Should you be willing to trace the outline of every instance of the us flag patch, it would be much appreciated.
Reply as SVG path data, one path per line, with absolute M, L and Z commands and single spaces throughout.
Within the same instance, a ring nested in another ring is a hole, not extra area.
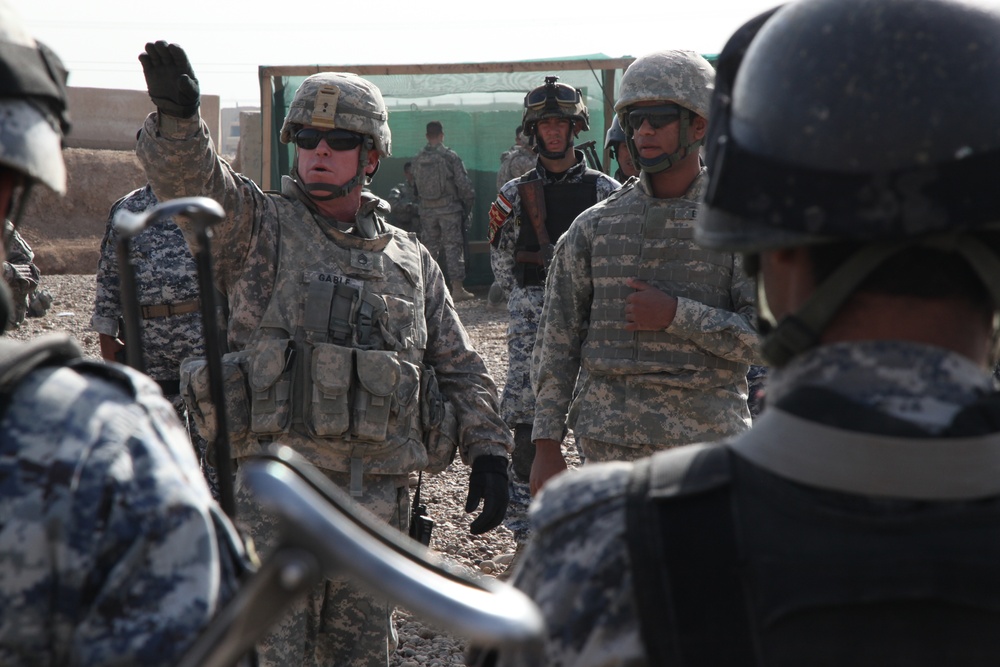
M 501 194 L 492 205 L 489 214 L 488 242 L 495 245 L 499 238 L 498 233 L 511 212 L 512 206 L 510 202 Z

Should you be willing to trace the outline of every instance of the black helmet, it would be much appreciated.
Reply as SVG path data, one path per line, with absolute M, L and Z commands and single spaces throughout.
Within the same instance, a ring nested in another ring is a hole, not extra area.
M 580 90 L 558 82 L 558 76 L 546 76 L 544 84 L 531 90 L 524 98 L 524 110 L 522 118 L 523 133 L 529 137 L 529 143 L 535 143 L 537 122 L 545 118 L 567 118 L 574 124 L 570 134 L 567 150 L 573 145 L 573 139 L 579 132 L 589 130 L 589 113 Z M 543 150 L 539 147 L 535 150 L 545 157 L 552 159 L 560 159 L 565 156 L 565 152 L 554 154 Z
M 604 148 L 607 150 L 626 141 L 626 136 L 617 115 L 617 114 L 613 117 L 612 126 L 607 130 Z
M 871 272 L 898 251 L 915 244 L 941 246 L 962 254 L 1000 304 L 1000 263 L 994 253 L 964 232 L 1000 227 L 1000 191 L 993 182 L 1000 167 L 1000 87 L 991 84 L 1000 78 L 1000 7 L 959 0 L 799 0 L 759 16 L 736 32 L 719 57 L 707 152 L 710 183 L 695 240 L 707 248 L 754 253 L 766 249 L 832 242 L 860 242 L 866 246 L 818 288 L 814 300 L 795 315 L 801 341 L 782 340 L 785 351 L 764 350 L 774 363 L 811 346 L 844 301 Z

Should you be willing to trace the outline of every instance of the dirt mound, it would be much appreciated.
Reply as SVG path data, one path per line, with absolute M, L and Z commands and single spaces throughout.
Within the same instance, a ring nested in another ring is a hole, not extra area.
M 132 151 L 81 149 L 65 149 L 64 154 L 68 172 L 68 184 L 67 195 L 61 199 L 42 187 L 34 188 L 20 231 L 36 253 L 35 262 L 44 274 L 87 274 L 96 272 L 100 243 L 105 231 L 107 216 L 111 205 L 125 194 L 145 183 L 144 171 Z

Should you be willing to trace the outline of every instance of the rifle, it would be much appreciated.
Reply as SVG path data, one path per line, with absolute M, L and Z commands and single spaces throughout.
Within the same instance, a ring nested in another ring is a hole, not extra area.
M 534 230 L 539 243 L 539 251 L 517 251 L 515 258 L 517 262 L 538 264 L 546 270 L 551 263 L 554 253 L 554 245 L 549 237 L 545 223 L 547 214 L 544 195 L 544 187 L 541 180 L 536 178 L 528 181 L 519 182 L 517 186 L 522 210 L 528 218 Z
M 596 148 L 596 144 L 595 140 L 589 140 L 576 147 L 583 152 L 590 168 L 604 172 L 601 162 L 601 160 Z

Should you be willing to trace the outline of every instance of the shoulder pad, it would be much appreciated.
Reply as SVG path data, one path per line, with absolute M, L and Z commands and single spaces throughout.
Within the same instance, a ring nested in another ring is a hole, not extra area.
M 605 199 L 606 202 L 614 202 L 633 190 L 638 181 L 636 180 L 630 179 L 618 189 Z
M 550 481 L 532 503 L 531 514 L 533 525 L 541 530 L 579 514 L 591 511 L 616 500 L 623 500 L 627 492 L 632 466 L 630 462 L 610 462 L 589 465 L 567 472 Z
M 603 172 L 589 168 L 586 168 L 582 177 L 582 182 L 592 185 L 596 185 L 602 176 L 604 176 Z
M 648 496 L 655 498 L 674 497 L 692 495 L 718 488 L 729 483 L 732 476 L 729 447 L 723 442 L 716 442 L 679 447 L 659 452 L 648 458 L 649 481 Z
M 133 399 L 148 391 L 160 392 L 158 385 L 144 375 L 126 366 L 115 363 L 108 363 L 80 358 L 70 362 L 67 366 L 82 375 L 97 377 L 120 387 Z

